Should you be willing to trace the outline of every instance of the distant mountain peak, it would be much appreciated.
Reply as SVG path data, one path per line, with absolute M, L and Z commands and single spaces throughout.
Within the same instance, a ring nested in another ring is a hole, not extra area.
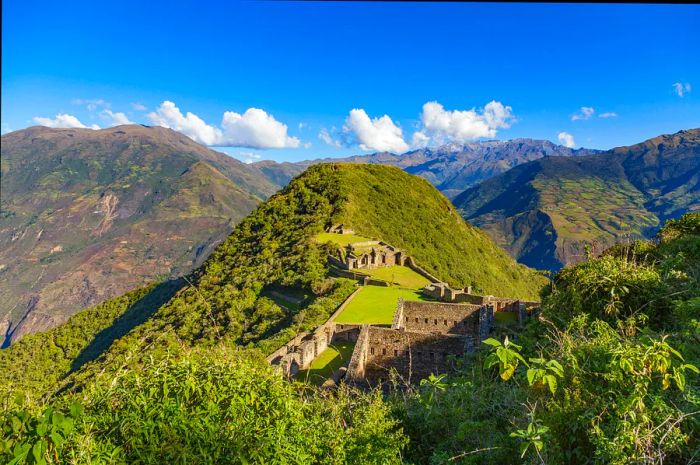
M 400 154 L 381 152 L 338 159 L 329 158 L 281 164 L 268 161 L 255 164 L 272 180 L 282 185 L 309 166 L 323 162 L 340 162 L 382 164 L 397 166 L 412 174 L 418 175 L 428 180 L 450 198 L 465 189 L 522 163 L 547 156 L 575 156 L 599 153 L 597 150 L 583 149 L 574 150 L 546 140 L 520 138 L 511 140 L 488 140 L 465 143 L 454 142 L 434 147 L 419 148 Z

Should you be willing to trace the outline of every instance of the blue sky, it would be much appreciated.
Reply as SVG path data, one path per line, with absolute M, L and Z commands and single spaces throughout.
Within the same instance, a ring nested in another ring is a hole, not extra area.
M 440 4 L 414 3 L 230 2 L 31 2 L 7 0 L 2 3 L 2 133 L 34 125 L 105 127 L 124 121 L 170 126 L 200 141 L 242 159 L 296 160 L 388 150 L 400 151 L 418 146 L 486 139 L 539 138 L 570 145 L 605 149 L 700 125 L 700 6 L 694 5 Z

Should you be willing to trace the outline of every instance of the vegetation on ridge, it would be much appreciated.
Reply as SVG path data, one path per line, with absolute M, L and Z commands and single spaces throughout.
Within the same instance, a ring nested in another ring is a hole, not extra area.
M 641 241 L 609 250 L 604 256 L 561 271 L 550 288 L 544 292 L 544 319 L 531 321 L 518 336 L 517 343 L 489 341 L 495 348 L 474 355 L 456 375 L 438 377 L 423 382 L 419 390 L 395 395 L 392 402 L 410 441 L 407 457 L 417 463 L 499 464 L 504 463 L 594 465 L 661 464 L 686 465 L 700 454 L 700 288 L 700 214 L 695 213 L 670 222 L 660 231 L 657 242 Z
M 641 242 L 611 249 L 605 256 L 563 271 L 544 293 L 544 319 L 531 321 L 515 341 L 487 339 L 489 349 L 464 358 L 459 373 L 429 377 L 413 390 L 394 392 L 384 399 L 379 392 L 358 392 L 344 388 L 327 394 L 284 380 L 261 359 L 260 352 L 236 347 L 253 334 L 251 342 L 264 343 L 250 324 L 236 334 L 236 325 L 214 329 L 217 307 L 178 306 L 190 297 L 215 302 L 204 285 L 207 270 L 146 321 L 115 342 L 104 356 L 87 363 L 68 379 L 75 385 L 44 401 L 4 395 L 0 410 L 0 459 L 20 463 L 360 463 L 472 464 L 537 463 L 616 465 L 635 463 L 685 465 L 697 454 L 700 441 L 700 385 L 696 368 L 700 363 L 700 213 L 667 223 L 656 243 Z M 319 294 L 314 303 L 330 297 L 350 281 L 340 281 L 323 290 L 324 275 L 302 275 L 293 269 L 280 278 L 287 284 L 308 282 Z M 296 213 L 324 205 L 305 184 L 292 189 L 308 201 L 303 209 L 280 208 L 299 221 Z M 253 301 L 252 313 L 269 314 L 274 307 L 266 297 Z M 257 221 L 242 225 L 241 239 L 264 224 Z M 208 264 L 223 277 L 228 268 L 216 260 Z M 263 258 L 252 269 L 275 272 Z M 23 349 L 22 341 L 0 355 Z M 209 338 L 208 331 L 231 331 Z M 237 244 L 242 248 L 255 246 L 252 241 Z M 121 305 L 140 298 L 134 294 Z M 6 364 L 10 371 L 24 368 Z M 212 313 L 196 313 L 204 307 Z M 23 393 L 17 386 L 11 394 Z

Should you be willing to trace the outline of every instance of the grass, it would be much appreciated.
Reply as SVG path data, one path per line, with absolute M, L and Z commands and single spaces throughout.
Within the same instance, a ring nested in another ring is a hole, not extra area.
M 353 342 L 340 341 L 338 343 L 331 345 L 314 360 L 308 369 L 302 370 L 297 374 L 296 378 L 313 384 L 320 385 L 342 366 L 348 363 L 352 355 L 354 344 Z
M 395 287 L 365 286 L 361 290 L 335 320 L 338 323 L 371 324 L 391 324 L 393 319 L 397 304 L 399 298 L 415 301 L 425 301 L 432 300 L 422 295 L 420 291 Z
M 368 270 L 357 270 L 361 273 L 366 274 L 374 278 L 389 282 L 404 288 L 415 289 L 421 289 L 431 283 L 430 280 L 417 273 L 409 267 L 396 265 L 387 267 Z
M 342 246 L 346 246 L 350 244 L 361 242 L 372 241 L 373 239 L 353 234 L 340 234 L 324 232 L 317 235 L 315 240 L 322 243 L 329 242 Z

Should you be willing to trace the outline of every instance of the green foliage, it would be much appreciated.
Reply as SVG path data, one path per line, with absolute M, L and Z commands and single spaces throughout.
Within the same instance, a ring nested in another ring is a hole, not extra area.
M 212 350 L 189 353 L 177 359 L 152 360 L 144 364 L 142 371 L 123 369 L 108 376 L 100 376 L 79 395 L 86 410 L 82 414 L 74 407 L 64 416 L 53 408 L 33 414 L 11 408 L 2 412 L 3 430 L 25 424 L 11 438 L 21 445 L 17 452 L 23 452 L 26 444 L 46 444 L 46 449 L 41 449 L 45 462 L 20 459 L 17 463 L 42 463 L 241 464 L 332 464 L 355 463 L 380 464 L 398 463 L 405 439 L 379 396 L 342 390 L 331 396 L 311 391 L 300 391 L 300 386 L 287 382 L 255 354 L 220 348 Z M 15 447 L 14 442 L 0 452 L 0 461 L 14 456 Z
M 555 360 L 550 360 L 548 361 L 542 358 L 531 358 L 530 361 L 531 364 L 527 371 L 527 378 L 529 385 L 538 388 L 547 386 L 552 394 L 555 394 L 557 389 L 557 378 L 563 378 L 563 368 L 560 363 Z
M 657 243 L 638 243 L 612 250 L 599 258 L 558 273 L 553 287 L 544 294 L 545 319 L 531 321 L 517 336 L 517 343 L 486 339 L 490 352 L 474 354 L 457 373 L 439 381 L 447 388 L 410 392 L 394 398 L 393 404 L 411 441 L 406 455 L 416 463 L 498 464 L 515 462 L 514 457 L 521 456 L 522 463 L 553 463 L 565 465 L 689 464 L 697 457 L 700 438 L 700 301 L 698 279 L 698 237 L 692 228 L 684 228 L 680 234 L 669 235 L 664 227 Z M 678 223 L 688 225 L 690 220 L 683 217 Z M 497 365 L 499 376 L 495 378 L 493 370 Z
M 56 389 L 60 380 L 89 360 L 96 358 L 114 341 L 145 320 L 157 306 L 168 300 L 181 284 L 178 280 L 143 287 L 76 314 L 62 325 L 45 332 L 26 336 L 8 348 L 0 351 L 0 398 L 12 394 L 20 394 L 32 397 L 38 397 Z
M 638 241 L 628 246 L 616 246 L 599 258 L 561 271 L 557 276 L 552 287 L 544 291 L 546 302 L 544 310 L 547 317 L 565 323 L 577 315 L 585 313 L 615 325 L 634 327 L 635 322 L 648 323 L 657 329 L 669 325 L 672 321 L 671 316 L 677 301 L 685 301 L 700 296 L 700 235 L 696 234 L 700 215 L 689 214 L 676 221 L 672 221 L 659 232 L 659 243 Z
M 511 437 L 519 439 L 521 442 L 520 446 L 521 458 L 525 457 L 529 450 L 533 450 L 535 454 L 539 457 L 541 462 L 544 463 L 540 454 L 544 447 L 544 437 L 549 432 L 549 428 L 540 424 L 542 423 L 535 418 L 534 408 L 531 414 L 531 419 L 526 429 L 518 429 L 510 434 Z
M 689 213 L 678 219 L 672 219 L 667 221 L 657 235 L 657 236 L 661 242 L 668 242 L 683 236 L 700 236 L 700 213 Z
M 48 407 L 40 414 L 35 416 L 20 407 L 3 411 L 0 417 L 0 430 L 4 438 L 0 438 L 0 458 L 10 459 L 7 465 L 29 464 L 44 465 L 50 463 L 59 463 L 67 442 L 73 437 L 75 421 L 80 418 L 83 408 L 79 403 L 73 402 L 70 406 L 69 413 L 64 414 L 52 407 Z
M 485 365 L 489 368 L 497 364 L 499 369 L 499 374 L 502 380 L 506 381 L 512 377 L 520 362 L 526 365 L 528 364 L 518 351 L 523 348 L 511 342 L 510 342 L 507 335 L 503 343 L 492 338 L 485 339 L 482 343 L 492 346 L 494 349 L 485 360 Z

